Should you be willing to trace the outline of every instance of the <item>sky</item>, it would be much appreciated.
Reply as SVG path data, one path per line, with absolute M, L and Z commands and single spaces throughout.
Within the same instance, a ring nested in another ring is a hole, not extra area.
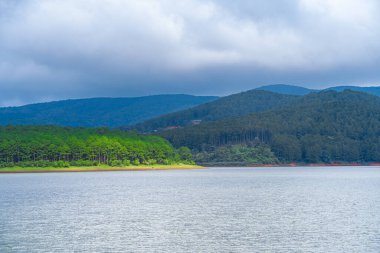
M 7 106 L 72 98 L 101 97 L 123 97 L 182 93 L 198 95 L 226 95 L 270 84 L 289 84 L 315 88 L 343 85 L 380 86 L 380 1 L 370 0 L 172 0 L 0 0 L 0 106 Z

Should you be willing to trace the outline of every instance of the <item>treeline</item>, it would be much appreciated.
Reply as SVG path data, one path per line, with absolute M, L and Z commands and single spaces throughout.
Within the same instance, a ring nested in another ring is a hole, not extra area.
M 164 131 L 159 134 L 166 138 L 175 146 L 188 146 L 196 153 L 212 150 L 220 146 L 250 143 L 268 145 L 277 158 L 282 162 L 321 163 L 348 162 L 380 162 L 380 98 L 359 92 L 347 91 L 341 92 L 327 91 L 301 97 L 291 104 L 280 109 L 217 121 L 170 131 Z
M 123 166 L 144 164 L 148 165 L 155 164 L 169 164 L 181 162 L 188 163 L 192 163 L 192 159 L 190 151 L 186 148 L 174 149 L 170 143 L 161 137 L 155 136 L 140 135 L 136 133 L 117 130 L 111 130 L 103 128 L 94 129 L 74 128 L 68 128 L 49 126 L 8 126 L 6 127 L 0 127 L 0 167 L 11 167 L 15 166 L 28 167 L 42 167 L 53 166 L 57 167 L 78 166 L 90 166 L 104 164 L 115 166 Z

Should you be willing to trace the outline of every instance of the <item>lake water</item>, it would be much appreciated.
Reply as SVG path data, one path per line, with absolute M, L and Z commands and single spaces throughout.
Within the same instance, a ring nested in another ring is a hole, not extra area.
M 330 168 L 317 167 L 313 168 L 217 168 L 205 170 L 128 172 L 28 174 L 0 174 L 0 252 L 192 252 L 361 252 L 365 253 L 380 252 L 380 167 L 342 168 L 338 167 Z

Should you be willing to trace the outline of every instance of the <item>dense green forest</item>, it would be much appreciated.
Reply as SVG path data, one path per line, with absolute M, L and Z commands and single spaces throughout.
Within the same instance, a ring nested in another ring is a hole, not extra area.
M 171 144 L 161 137 L 155 136 L 140 135 L 136 133 L 102 128 L 95 129 L 73 128 L 67 128 L 48 126 L 8 126 L 6 127 L 0 127 L 0 167 L 11 167 L 15 166 L 28 167 L 44 167 L 51 166 L 55 167 L 80 166 L 91 166 L 103 164 L 114 166 L 123 166 L 144 164 L 147 165 L 159 164 L 186 163 L 192 163 L 191 153 L 189 149 L 183 147 L 175 150 Z
M 215 101 L 200 105 L 189 109 L 159 117 L 131 127 L 133 129 L 143 132 L 151 132 L 157 130 L 163 129 L 170 126 L 185 126 L 199 123 L 200 122 L 208 122 L 223 119 L 228 117 L 246 115 L 255 112 L 260 112 L 286 105 L 298 97 L 294 96 L 279 94 L 266 91 L 256 90 L 252 90 L 240 93 L 221 98 Z
M 260 145 L 267 145 L 281 162 L 325 163 L 344 162 L 380 162 L 380 98 L 375 96 L 363 93 L 350 91 L 339 92 L 331 91 L 325 91 L 320 93 L 313 93 L 296 99 L 286 106 L 268 111 L 206 123 L 195 126 L 160 132 L 160 135 L 166 138 L 175 146 L 189 146 L 195 153 L 204 152 L 213 152 L 222 146 L 229 146 L 239 144 Z
M 173 112 L 185 109 L 217 99 L 218 97 L 182 95 L 158 95 L 154 96 L 123 98 L 106 98 L 76 99 L 27 105 L 25 106 L 0 108 L 0 125 L 53 125 L 79 127 L 117 127 L 135 124 L 154 117 Z
M 258 164 L 275 164 L 279 162 L 274 154 L 267 145 L 252 145 L 252 142 L 247 144 L 228 145 L 217 147 L 213 149 L 205 150 L 196 153 L 195 158 L 198 163 L 206 165 L 235 165 Z

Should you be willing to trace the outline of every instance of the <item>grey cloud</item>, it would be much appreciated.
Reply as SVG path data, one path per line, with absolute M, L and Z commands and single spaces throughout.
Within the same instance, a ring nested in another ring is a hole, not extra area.
M 379 4 L 374 0 L 286 0 L 282 1 L 248 0 L 227 1 L 173 0 L 98 0 L 94 1 L 74 0 L 28 0 L 18 1 L 0 0 L 0 101 L 0 105 L 56 99 L 99 96 L 130 96 L 163 93 L 184 93 L 222 95 L 266 84 L 279 83 L 290 83 L 314 87 L 327 85 L 379 83 L 380 74 L 375 70 L 380 57 Z

